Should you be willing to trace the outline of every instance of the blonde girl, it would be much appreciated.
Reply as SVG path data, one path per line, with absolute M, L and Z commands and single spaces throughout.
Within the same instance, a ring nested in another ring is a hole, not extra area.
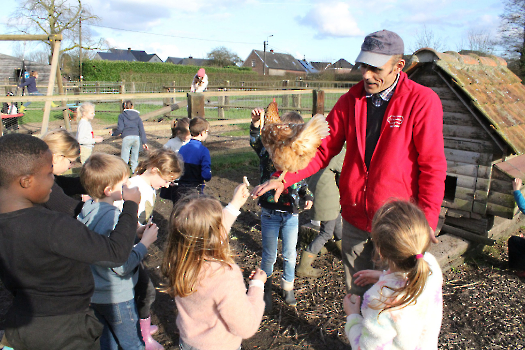
M 72 177 L 58 176 L 66 173 L 77 160 L 80 154 L 80 147 L 78 142 L 70 133 L 63 129 L 56 129 L 48 132 L 42 136 L 42 140 L 47 144 L 51 151 L 53 156 L 53 173 L 55 176 L 55 180 L 49 200 L 43 205 L 48 209 L 65 213 L 72 217 L 76 217 L 80 212 L 84 203 L 69 196 L 73 195 L 85 193 L 78 177 Z
M 146 224 L 152 215 L 156 197 L 156 189 L 167 187 L 183 173 L 183 162 L 178 154 L 170 150 L 163 149 L 148 152 L 147 159 L 139 163 L 134 176 L 129 181 L 128 188 L 137 187 L 141 194 L 141 200 L 139 204 L 138 215 L 138 221 L 142 224 Z M 158 327 L 151 324 L 151 306 L 155 300 L 156 294 L 155 288 L 147 272 L 141 263 L 139 266 L 139 275 L 137 283 L 135 287 L 135 299 L 139 313 L 141 330 L 144 341 L 146 345 L 146 350 L 159 350 L 164 348 L 150 336 L 158 331 Z M 120 201 L 113 204 L 122 209 L 123 202 Z
M 218 200 L 205 195 L 192 195 L 184 197 L 175 204 L 168 226 L 168 241 L 162 265 L 162 272 L 168 280 L 167 291 L 174 298 L 178 309 L 177 324 L 180 333 L 179 342 L 180 349 L 219 350 L 233 350 L 240 349 L 242 339 L 250 337 L 257 331 L 264 312 L 263 292 L 266 275 L 260 268 L 250 274 L 250 286 L 247 293 L 241 270 L 234 262 L 231 255 L 228 236 L 231 226 L 240 212 L 240 207 L 245 203 L 249 193 L 245 185 L 241 184 L 235 189 L 232 201 L 223 209 Z
M 88 102 L 84 102 L 78 107 L 77 114 L 80 118 L 77 129 L 77 135 L 76 137 L 80 145 L 81 153 L 81 163 L 84 164 L 87 159 L 91 154 L 95 143 L 102 142 L 103 138 L 100 136 L 94 136 L 92 127 L 91 122 L 95 116 L 95 105 Z
M 393 201 L 380 208 L 375 215 L 372 224 L 371 236 L 377 255 L 383 263 L 388 264 L 389 270 L 382 273 L 377 271 L 361 271 L 356 274 L 356 284 L 366 284 L 375 280 L 375 284 L 364 294 L 362 304 L 359 296 L 348 294 L 344 299 L 343 304 L 347 317 L 345 332 L 353 349 L 402 349 L 406 350 L 425 349 L 437 349 L 442 317 L 442 273 L 438 263 L 433 255 L 427 252 L 430 244 L 430 227 L 423 212 L 414 204 L 404 201 Z

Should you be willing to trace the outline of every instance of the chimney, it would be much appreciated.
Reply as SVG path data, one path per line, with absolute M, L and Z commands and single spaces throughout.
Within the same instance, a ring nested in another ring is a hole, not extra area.
M 132 52 L 131 51 L 131 48 L 128 48 L 128 53 Z

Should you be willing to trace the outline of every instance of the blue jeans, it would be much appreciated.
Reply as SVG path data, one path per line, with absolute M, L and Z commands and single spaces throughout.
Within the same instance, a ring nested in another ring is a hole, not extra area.
M 129 163 L 131 167 L 132 173 L 134 173 L 136 168 L 138 165 L 139 150 L 141 145 L 140 136 L 136 135 L 128 136 L 123 138 L 121 152 L 121 157 L 127 165 Z
M 37 91 L 37 92 L 28 93 L 28 95 L 33 96 L 37 95 L 40 96 L 44 96 L 44 94 Z M 23 106 L 27 107 L 32 103 L 29 101 L 23 104 L 25 105 Z
M 296 248 L 298 237 L 298 214 L 295 214 L 262 208 L 261 219 L 262 243 L 263 247 L 261 269 L 266 272 L 267 276 L 272 275 L 275 262 L 276 263 L 279 232 L 281 232 L 282 242 L 283 270 L 283 279 L 288 282 L 294 282 L 296 260 L 297 254 Z
M 128 350 L 144 350 L 145 348 L 141 333 L 138 314 L 134 299 L 128 301 L 114 304 L 91 304 L 99 321 L 105 326 L 100 341 L 100 350 L 118 350 L 120 348 Z

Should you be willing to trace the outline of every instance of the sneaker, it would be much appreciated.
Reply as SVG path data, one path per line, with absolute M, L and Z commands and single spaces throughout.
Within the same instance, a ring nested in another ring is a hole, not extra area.
M 24 113 L 26 109 L 26 107 L 22 105 L 21 107 L 20 105 L 19 111 L 20 113 Z
M 58 107 L 59 105 L 53 102 L 51 102 L 51 106 L 54 107 Z

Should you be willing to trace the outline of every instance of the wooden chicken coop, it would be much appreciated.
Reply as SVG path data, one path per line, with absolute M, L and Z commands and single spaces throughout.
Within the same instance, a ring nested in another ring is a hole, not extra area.
M 498 218 L 513 219 L 519 212 L 512 194 L 512 182 L 514 177 L 525 178 L 525 157 L 520 157 L 525 151 L 525 88 L 518 77 L 509 70 L 505 60 L 496 56 L 482 57 L 473 54 L 461 55 L 455 52 L 442 53 L 426 48 L 415 52 L 413 57 L 407 65 L 406 72 L 411 79 L 434 90 L 439 96 L 443 105 L 443 128 L 445 151 L 448 166 L 445 192 L 440 223 L 442 231 L 460 235 L 464 233 L 463 238 L 487 244 L 488 233 L 493 227 Z

